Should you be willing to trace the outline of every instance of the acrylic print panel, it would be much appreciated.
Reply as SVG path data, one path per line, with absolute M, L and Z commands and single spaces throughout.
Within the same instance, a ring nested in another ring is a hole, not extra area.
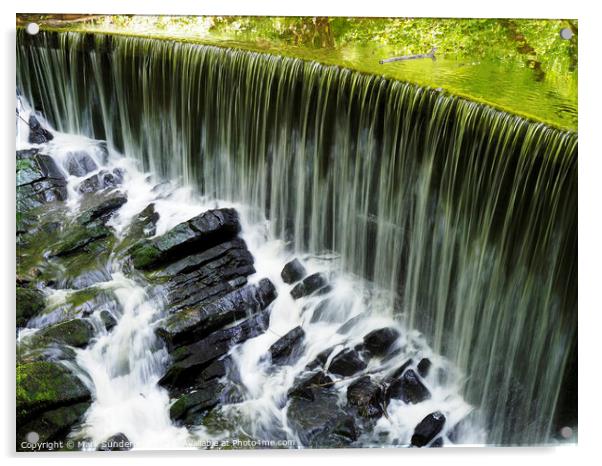
M 573 20 L 250 17 L 23 15 L 17 17 L 16 183 L 17 187 L 17 451 L 75 450 L 408 447 L 557 444 L 577 441 L 577 22 Z

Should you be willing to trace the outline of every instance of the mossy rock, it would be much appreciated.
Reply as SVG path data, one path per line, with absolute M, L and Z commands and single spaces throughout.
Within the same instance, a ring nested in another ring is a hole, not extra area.
M 35 337 L 45 340 L 53 341 L 53 342 L 78 348 L 82 348 L 88 345 L 89 341 L 94 337 L 94 327 L 88 320 L 82 319 L 75 319 L 63 322 L 45 328 L 38 332 Z
M 34 438 L 37 433 L 37 443 L 59 441 L 64 439 L 71 430 L 73 425 L 77 423 L 90 406 L 90 402 L 82 402 L 69 406 L 64 406 L 44 412 L 34 419 L 20 426 L 17 432 L 17 442 L 16 446 L 18 451 L 31 451 L 27 443 L 32 439 L 28 438 L 33 432 Z
M 17 286 L 16 289 L 16 323 L 17 327 L 24 327 L 28 320 L 42 312 L 45 307 L 45 299 L 43 293 L 36 289 Z
M 30 363 L 17 365 L 16 372 L 16 403 L 17 423 L 19 427 L 38 414 L 42 412 L 73 404 L 89 401 L 91 397 L 90 392 L 80 379 L 62 365 L 54 362 L 39 361 Z

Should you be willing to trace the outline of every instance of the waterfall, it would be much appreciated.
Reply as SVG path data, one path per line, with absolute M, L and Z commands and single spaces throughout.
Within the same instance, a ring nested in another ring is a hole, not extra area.
M 196 188 L 202 195 L 253 206 L 255 220 L 268 216 L 274 233 L 300 253 L 337 253 L 341 268 L 390 291 L 396 316 L 405 326 L 421 330 L 434 350 L 450 358 L 468 378 L 464 389 L 467 400 L 480 407 L 491 443 L 546 443 L 556 422 L 557 407 L 572 400 L 560 400 L 565 373 L 576 366 L 577 276 L 577 136 L 438 91 L 341 68 L 272 55 L 186 43 L 103 34 L 42 33 L 30 38 L 20 31 L 17 36 L 17 86 L 58 130 L 107 140 L 110 146 L 140 160 L 145 170 Z

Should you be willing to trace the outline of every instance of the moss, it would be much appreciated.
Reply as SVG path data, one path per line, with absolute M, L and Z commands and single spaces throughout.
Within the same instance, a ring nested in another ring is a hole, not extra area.
M 85 347 L 94 335 L 94 329 L 92 325 L 89 321 L 82 319 L 74 319 L 59 323 L 46 328 L 40 331 L 36 337 L 50 340 L 62 344 L 79 348 Z
M 23 327 L 27 322 L 30 319 L 43 311 L 45 307 L 45 299 L 43 293 L 35 289 L 18 286 L 16 288 L 16 323 L 18 327 Z
M 65 367 L 53 362 L 40 361 L 17 365 L 16 372 L 16 406 L 18 422 L 30 418 L 39 412 L 57 407 L 66 404 L 90 400 L 90 393 L 83 383 Z
M 161 254 L 160 250 L 150 241 L 144 240 L 134 245 L 130 250 L 130 255 L 132 259 L 134 267 L 138 269 L 144 269 L 148 268 L 158 260 Z

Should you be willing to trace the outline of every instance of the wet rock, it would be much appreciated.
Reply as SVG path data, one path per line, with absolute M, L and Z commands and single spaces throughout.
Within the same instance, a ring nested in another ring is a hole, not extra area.
M 118 434 L 113 435 L 104 441 L 99 444 L 96 451 L 130 451 L 133 447 L 133 443 L 129 440 L 125 434 L 121 433 L 116 433 Z
M 81 225 L 76 225 L 68 231 L 66 235 L 52 250 L 50 256 L 57 257 L 67 256 L 81 252 L 86 251 L 87 246 L 95 242 L 112 236 L 112 231 L 100 222 L 92 222 Z
M 274 285 L 267 279 L 263 279 L 257 284 L 238 289 L 209 304 L 188 308 L 167 317 L 157 330 L 157 334 L 167 343 L 170 348 L 181 344 L 188 343 L 203 337 L 222 327 L 246 316 L 250 313 L 255 313 L 267 307 L 276 298 L 276 291 Z
M 364 343 L 365 347 L 372 355 L 379 356 L 385 355 L 400 336 L 399 332 L 396 329 L 389 327 L 373 330 L 364 336 Z
M 24 327 L 29 319 L 30 319 L 43 311 L 45 307 L 45 299 L 43 293 L 37 289 L 20 286 L 16 286 L 16 323 L 17 327 Z
M 30 133 L 29 134 L 29 142 L 33 144 L 43 144 L 53 139 L 54 137 L 51 132 L 41 126 L 40 122 L 38 120 L 34 115 L 30 115 L 29 120 Z
M 84 204 L 85 211 L 77 217 L 76 221 L 81 224 L 87 224 L 99 219 L 105 222 L 122 206 L 127 202 L 127 196 L 124 192 L 117 191 L 101 196 L 99 202 L 97 197 L 93 197 L 94 202 L 91 206 Z
M 411 445 L 418 447 L 422 447 L 426 445 L 440 433 L 445 423 L 445 417 L 441 412 L 437 411 L 426 416 L 416 427 L 411 439 Z
M 305 337 L 305 331 L 299 326 L 290 331 L 270 346 L 269 351 L 272 363 L 276 365 L 292 364 L 300 355 L 301 357 L 303 341 Z
M 204 251 L 216 245 L 232 239 L 240 232 L 240 225 L 237 212 L 233 209 L 217 209 L 205 212 L 196 217 L 178 225 L 166 233 L 156 238 L 142 240 L 130 249 L 130 254 L 134 267 L 143 270 L 155 268 L 168 262 L 172 262 L 189 255 Z
M 431 361 L 427 358 L 422 358 L 424 359 L 421 359 L 417 366 L 418 373 L 419 373 L 422 378 L 427 377 L 430 371 L 430 369 L 432 365 Z
M 83 194 L 96 192 L 104 189 L 117 187 L 121 185 L 123 181 L 123 170 L 119 168 L 116 168 L 110 171 L 108 170 L 101 170 L 99 173 L 92 175 L 84 180 L 78 185 L 77 190 L 79 193 Z
M 389 374 L 385 379 L 386 382 L 389 383 L 398 378 L 413 364 L 413 359 L 409 359 L 406 361 L 400 366 Z
M 387 390 L 387 399 L 400 399 L 406 403 L 411 404 L 415 404 L 423 401 L 431 397 L 430 393 L 421 381 L 419 377 L 412 369 L 409 369 L 404 372 L 402 376 L 394 380 L 389 386 Z
M 359 414 L 364 417 L 379 417 L 382 413 L 383 395 L 381 387 L 370 378 L 370 376 L 363 376 L 348 386 L 347 393 L 347 399 L 349 404 L 357 408 Z
M 223 356 L 236 344 L 240 343 L 264 333 L 269 323 L 269 309 L 258 313 L 237 325 L 213 332 L 205 338 L 194 343 L 176 348 L 171 354 L 173 362 L 163 378 L 159 381 L 160 385 L 172 388 L 183 387 L 201 371 L 213 361 Z
M 18 426 L 17 431 L 17 451 L 28 451 L 27 444 L 22 442 L 29 442 L 28 436 L 31 432 L 35 432 L 38 436 L 37 444 L 62 440 L 68 435 L 71 430 L 73 425 L 80 421 L 82 417 L 89 407 L 91 402 L 83 402 L 48 410 L 41 413 L 34 418 Z
M 329 387 L 320 387 L 313 390 L 313 399 L 297 396 L 289 397 L 289 403 L 287 411 L 288 424 L 297 434 L 302 444 L 307 447 L 322 448 L 346 447 L 357 438 L 359 429 L 356 427 L 354 418 L 344 411 L 338 404 L 338 396 L 335 390 Z
M 75 319 L 52 325 L 41 330 L 36 335 L 35 337 L 78 348 L 82 348 L 88 345 L 89 341 L 94 337 L 94 328 L 88 320 L 82 319 Z
M 429 446 L 429 447 L 434 448 L 438 448 L 443 447 L 444 443 L 443 438 L 441 437 L 437 437 Z
M 66 181 L 62 173 L 51 157 L 40 153 L 36 150 L 28 150 L 16 152 L 16 179 L 17 191 L 16 202 L 17 212 L 25 212 L 51 202 L 66 200 L 67 196 Z
M 360 371 L 365 369 L 367 365 L 360 357 L 357 351 L 350 349 L 345 349 L 335 355 L 330 364 L 327 370 L 331 373 L 345 377 L 353 375 Z
M 327 279 L 325 275 L 321 273 L 314 273 L 304 279 L 293 288 L 290 293 L 294 299 L 298 299 L 315 293 L 321 290 L 323 290 L 327 287 L 328 283 Z
M 90 401 L 90 392 L 80 380 L 65 367 L 57 363 L 41 361 L 17 365 L 16 396 L 17 425 L 20 426 L 40 413 L 64 406 Z
M 224 384 L 214 380 L 202 386 L 197 387 L 193 392 L 182 395 L 170 408 L 170 417 L 174 422 L 188 426 L 194 425 L 199 423 L 207 412 L 219 403 L 225 388 Z
M 287 396 L 289 398 L 300 398 L 312 401 L 316 399 L 316 394 L 322 390 L 323 388 L 332 386 L 333 381 L 324 371 L 319 371 L 304 377 L 297 381 L 292 388 L 288 391 Z
M 111 331 L 117 324 L 117 321 L 113 315 L 107 310 L 104 310 L 100 312 L 100 318 L 104 325 L 107 332 Z
M 284 282 L 288 284 L 292 284 L 302 279 L 307 273 L 305 268 L 299 260 L 296 258 L 285 264 L 285 265 L 281 273 L 281 276 Z
M 81 177 L 99 168 L 93 158 L 85 151 L 72 151 L 67 153 L 63 162 L 63 166 L 68 173 L 73 176 Z

